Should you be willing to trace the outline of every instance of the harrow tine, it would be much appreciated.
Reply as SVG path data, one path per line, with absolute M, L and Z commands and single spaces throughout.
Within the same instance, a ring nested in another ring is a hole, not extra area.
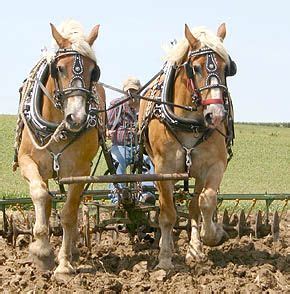
M 239 218 L 237 214 L 234 214 L 232 218 L 234 218 L 230 221 L 230 225 L 232 226 L 236 226 L 238 224 Z
M 273 238 L 273 242 L 274 242 L 278 241 L 279 237 L 279 215 L 277 211 L 278 210 L 276 210 L 273 217 L 273 221 L 272 223 L 271 230 Z
M 269 223 L 268 215 L 266 212 L 263 216 L 262 214 L 263 213 L 259 210 L 256 215 L 256 221 L 254 231 L 256 239 L 257 238 L 261 238 L 268 235 L 271 231 L 271 227 Z
M 230 220 L 229 216 L 228 211 L 229 210 L 225 209 L 223 214 L 222 223 L 225 225 L 230 225 Z
M 237 230 L 235 228 L 235 224 L 236 226 L 237 222 L 233 224 L 230 221 L 229 214 L 228 216 L 228 211 L 226 208 L 224 211 L 223 218 L 223 222 L 222 220 L 224 230 L 226 231 L 230 238 L 236 238 L 238 233 L 237 234 Z M 234 215 L 234 219 L 236 216 L 237 215 Z
M 242 209 L 240 213 L 239 218 L 237 229 L 238 231 L 238 235 L 240 238 L 245 235 L 246 228 L 247 224 L 246 223 L 246 219 L 244 209 Z
M 90 225 L 89 210 L 88 206 L 84 203 L 82 207 L 83 220 L 84 228 L 84 238 L 85 244 L 88 248 L 90 252 L 91 249 L 91 245 L 90 232 Z
M 16 248 L 16 244 L 17 238 L 20 234 L 25 235 L 29 235 L 33 236 L 33 227 L 24 229 L 23 228 L 19 228 L 16 223 L 14 217 L 13 219 L 13 215 L 11 213 L 10 219 L 10 223 L 12 230 L 12 244 L 13 248 Z
M 246 217 L 246 221 L 247 221 L 252 211 L 252 210 L 254 207 L 256 203 L 256 199 L 254 199 L 256 198 L 252 199 L 252 204 L 250 208 Z
M 257 215 L 256 213 L 255 228 L 255 236 L 256 238 L 260 238 L 261 236 L 260 231 L 262 224 L 262 214 L 261 210 L 258 210 Z
M 12 213 L 9 217 L 9 219 L 7 216 L 8 222 L 8 232 L 7 236 L 8 234 L 7 239 L 8 243 L 13 244 L 13 217 Z
M 240 201 L 240 199 L 236 199 L 236 202 L 231 214 L 229 217 L 230 220 L 234 214 L 235 211 Z
M 285 204 L 284 204 L 280 214 L 279 218 L 281 221 L 286 210 L 286 208 L 288 204 L 288 199 L 285 199 Z

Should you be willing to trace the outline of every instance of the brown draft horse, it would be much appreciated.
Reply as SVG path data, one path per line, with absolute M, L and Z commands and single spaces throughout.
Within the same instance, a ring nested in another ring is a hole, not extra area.
M 98 98 L 92 99 L 92 84 L 97 78 L 93 76 L 99 73 L 94 52 L 91 47 L 98 35 L 99 25 L 95 26 L 86 38 L 81 26 L 78 22 L 71 20 L 63 23 L 62 27 L 58 30 L 51 24 L 52 35 L 57 45 L 58 49 L 52 60 L 47 62 L 50 70 L 43 88 L 42 102 L 40 112 L 40 122 L 48 122 L 44 129 L 49 128 L 52 123 L 57 126 L 62 125 L 66 136 L 61 140 L 55 140 L 51 139 L 46 148 L 38 148 L 32 138 L 37 136 L 37 131 L 33 134 L 33 126 L 25 124 L 18 153 L 18 160 L 22 175 L 28 183 L 35 210 L 34 242 L 30 244 L 29 249 L 34 261 L 43 269 L 50 269 L 54 267 L 54 257 L 52 248 L 49 242 L 49 219 L 51 212 L 51 203 L 52 197 L 49 193 L 48 186 L 48 180 L 55 177 L 56 170 L 59 177 L 78 176 L 86 176 L 90 174 L 90 165 L 98 150 L 99 144 L 98 129 L 87 124 L 92 100 L 99 100 L 99 105 L 103 105 L 105 98 L 104 89 L 95 82 L 95 86 Z M 68 186 L 67 198 L 61 213 L 61 222 L 63 229 L 63 240 L 58 256 L 58 265 L 55 270 L 55 274 L 69 274 L 75 272 L 71 263 L 72 257 L 77 251 L 76 247 L 78 210 L 80 202 L 80 197 L 83 190 L 83 184 L 73 184 Z M 47 144 L 48 139 L 44 137 L 43 142 Z M 51 134 L 47 138 L 52 138 Z
M 191 32 L 185 24 L 185 39 L 173 46 L 167 57 L 166 74 L 152 83 L 146 95 L 156 99 L 161 95 L 161 100 L 189 107 L 180 108 L 164 106 L 142 100 L 139 115 L 139 125 L 144 136 L 145 147 L 154 164 L 156 173 L 171 173 L 188 171 L 190 176 L 195 178 L 195 195 L 192 199 L 189 206 L 189 214 L 191 221 L 191 237 L 185 262 L 200 261 L 205 257 L 202 251 L 202 243 L 211 246 L 215 246 L 223 242 L 228 237 L 221 224 L 213 222 L 213 215 L 216 209 L 217 201 L 217 192 L 227 165 L 227 149 L 225 137 L 228 132 L 226 107 L 229 99 L 226 83 L 226 78 L 231 66 L 235 66 L 228 55 L 222 43 L 226 34 L 226 28 L 224 24 L 219 27 L 216 35 L 203 28 L 198 28 Z M 176 219 L 176 212 L 173 198 L 174 182 L 170 181 L 157 182 L 159 197 L 160 210 L 159 223 L 161 230 L 159 261 L 157 267 L 164 269 L 172 268 L 173 241 L 172 232 Z M 201 231 L 199 229 L 200 213 L 202 217 Z

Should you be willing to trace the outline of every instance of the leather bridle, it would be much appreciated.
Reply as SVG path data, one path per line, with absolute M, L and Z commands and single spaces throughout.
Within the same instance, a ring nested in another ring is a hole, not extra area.
M 88 103 L 90 103 L 90 100 L 94 98 L 92 94 L 92 82 L 98 82 L 100 75 L 100 70 L 97 64 L 95 62 L 95 66 L 92 72 L 91 78 L 90 85 L 86 85 L 82 75 L 84 71 L 83 57 L 80 53 L 75 50 L 71 49 L 59 49 L 50 64 L 50 74 L 54 81 L 55 87 L 53 98 L 55 107 L 61 110 L 63 109 L 63 103 L 64 99 L 74 95 L 79 95 L 84 97 L 88 99 Z M 72 69 L 73 76 L 72 77 L 68 84 L 68 87 L 64 88 L 63 87 L 59 79 L 57 63 L 60 59 L 67 56 L 74 56 L 74 61 Z M 73 86 L 74 81 L 78 80 L 81 86 Z
M 188 60 L 183 65 L 185 68 L 188 79 L 188 81 L 192 91 L 192 99 L 193 103 L 197 106 L 201 105 L 205 106 L 211 104 L 224 104 L 224 96 L 226 96 L 228 92 L 227 85 L 222 83 L 222 80 L 218 71 L 218 67 L 215 54 L 216 54 L 211 48 L 206 47 L 193 51 L 189 51 L 188 56 Z M 199 56 L 204 56 L 202 55 L 206 55 L 206 69 L 207 75 L 205 79 L 205 85 L 201 87 L 196 87 L 195 76 L 196 72 L 192 63 L 192 58 Z M 201 93 L 206 90 L 214 89 L 212 88 L 221 88 L 226 95 L 223 95 L 223 98 L 215 99 L 212 98 L 202 99 Z M 235 66 L 235 64 L 230 58 L 229 70 L 226 65 L 225 72 L 225 76 L 234 75 L 234 70 L 230 68 Z M 212 77 L 216 77 L 217 83 L 211 85 L 210 82 Z

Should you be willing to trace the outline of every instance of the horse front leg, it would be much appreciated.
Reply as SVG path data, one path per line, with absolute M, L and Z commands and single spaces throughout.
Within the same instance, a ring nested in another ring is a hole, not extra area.
M 160 246 L 159 261 L 157 268 L 160 268 L 166 270 L 173 268 L 172 259 L 174 245 L 173 244 L 173 239 L 172 234 L 173 230 L 176 220 L 176 212 L 173 200 L 173 190 L 174 186 L 172 182 L 165 181 L 167 182 L 157 182 L 159 193 L 159 203 L 160 207 L 159 224 L 161 231 L 161 237 L 159 245 Z
M 33 230 L 34 237 L 35 241 L 30 244 L 29 249 L 30 254 L 34 262 L 41 270 L 46 270 L 51 269 L 55 266 L 54 260 L 54 256 L 52 248 L 49 242 L 49 219 L 51 212 L 51 197 L 48 191 L 47 185 L 43 179 L 40 175 L 37 164 L 33 161 L 31 157 L 26 155 L 24 155 L 19 158 L 19 165 L 21 169 L 21 173 L 24 178 L 28 181 L 30 193 L 33 203 L 35 210 L 35 224 Z
M 196 179 L 194 192 L 194 196 L 191 200 L 189 204 L 189 219 L 191 223 L 191 235 L 189 245 L 185 259 L 187 264 L 191 264 L 194 261 L 198 261 L 196 262 L 202 261 L 205 257 L 205 256 L 202 251 L 202 243 L 200 238 L 199 229 L 200 216 L 199 199 L 199 195 L 202 191 L 203 185 L 202 181 L 198 179 Z
M 78 212 L 80 201 L 80 196 L 83 190 L 83 184 L 73 184 L 69 186 L 67 199 L 62 210 L 61 215 L 61 222 L 63 230 L 63 238 L 61 247 L 59 252 L 58 257 L 59 264 L 54 273 L 57 274 L 71 274 L 76 273 L 71 263 L 72 259 L 72 255 L 74 247 L 76 240 L 77 228 Z
M 216 246 L 221 244 L 228 239 L 228 234 L 224 230 L 222 224 L 215 223 L 213 220 L 213 216 L 216 210 L 217 204 L 217 191 L 220 185 L 224 171 L 224 168 L 222 164 L 216 164 L 211 167 L 207 174 L 205 182 L 205 186 L 199 196 L 199 205 L 201 212 L 203 220 L 202 224 L 201 233 L 200 233 L 203 243 L 209 246 Z

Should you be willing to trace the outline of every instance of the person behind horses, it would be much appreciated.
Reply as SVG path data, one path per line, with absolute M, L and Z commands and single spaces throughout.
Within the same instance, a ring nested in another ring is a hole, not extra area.
M 126 174 L 126 170 L 129 165 L 133 163 L 136 154 L 138 142 L 137 138 L 135 134 L 136 132 L 139 108 L 140 103 L 138 99 L 133 98 L 108 111 L 108 124 L 107 137 L 112 140 L 111 154 L 113 158 L 117 163 L 116 174 Z M 140 81 L 134 77 L 129 77 L 123 84 L 123 89 L 125 92 L 129 92 L 133 94 L 138 92 L 141 87 Z M 149 203 L 155 203 L 155 195 L 149 192 L 144 192 L 140 200 Z M 146 166 L 146 173 L 153 173 L 154 169 L 149 157 L 144 154 L 144 162 Z M 111 107 L 127 97 L 122 97 L 113 100 L 110 105 Z M 113 193 L 111 196 L 113 204 L 118 201 L 118 197 Z M 142 186 L 153 186 L 153 182 L 147 182 L 142 184 Z M 125 184 L 118 184 L 123 188 Z M 112 189 L 114 185 L 110 185 L 110 189 Z

